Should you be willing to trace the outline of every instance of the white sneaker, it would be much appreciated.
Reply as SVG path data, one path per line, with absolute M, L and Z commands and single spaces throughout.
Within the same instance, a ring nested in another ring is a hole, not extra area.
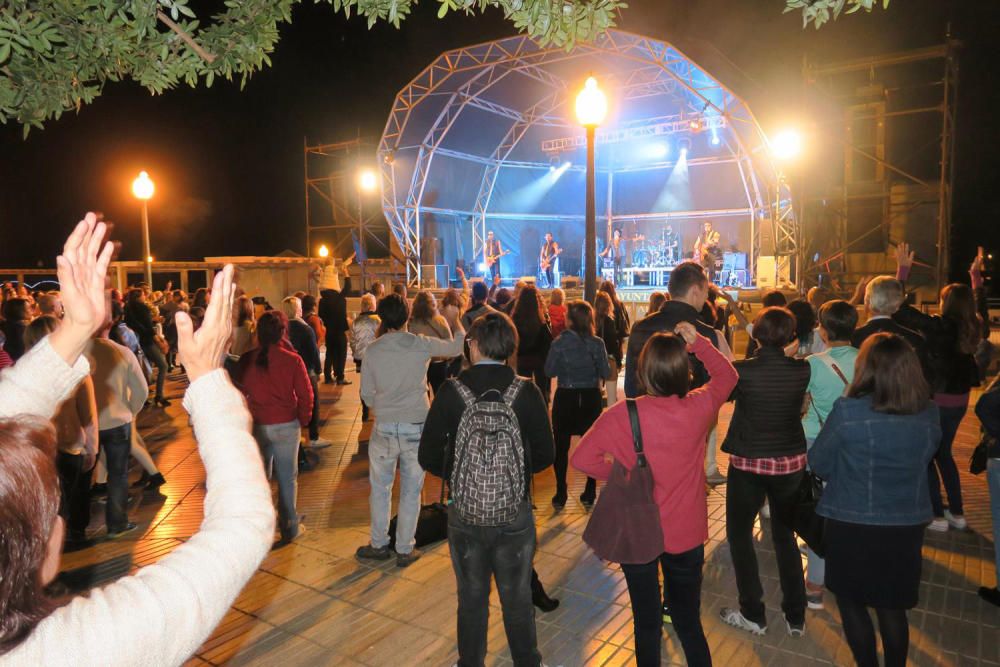
M 932 520 L 932 522 L 928 525 L 927 529 L 932 531 L 939 532 L 947 532 L 949 528 L 949 523 L 947 519 L 939 517 Z
M 948 510 L 944 510 L 944 518 L 951 527 L 958 530 L 965 530 L 968 525 L 965 517 L 960 515 L 958 516 L 954 515 Z
M 762 519 L 771 519 L 771 514 L 769 504 L 766 500 L 760 509 L 759 514 Z
M 791 624 L 786 617 L 785 621 L 788 634 L 792 637 L 800 637 L 804 636 L 805 632 L 804 623 L 797 625 Z
M 745 630 L 756 636 L 762 636 L 766 634 L 767 626 L 763 626 L 746 618 L 739 610 L 725 607 L 720 610 L 719 616 L 721 620 L 728 625 Z
M 317 439 L 309 441 L 308 446 L 312 448 L 318 449 L 330 447 L 333 444 L 329 441 L 321 438 L 317 438 Z

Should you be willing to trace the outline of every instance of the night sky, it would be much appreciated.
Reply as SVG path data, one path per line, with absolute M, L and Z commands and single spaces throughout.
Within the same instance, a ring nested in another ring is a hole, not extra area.
M 217 81 L 213 89 L 180 88 L 155 98 L 133 83 L 109 84 L 97 102 L 23 138 L 19 125 L 0 126 L 0 266 L 51 266 L 68 228 L 88 209 L 99 209 L 117 223 L 116 236 L 124 242 L 123 259 L 140 258 L 139 208 L 130 191 L 131 181 L 141 168 L 150 171 L 158 186 L 150 207 L 154 255 L 159 259 L 200 259 L 207 255 L 267 255 L 289 249 L 304 252 L 303 142 L 334 142 L 364 135 L 379 137 L 395 93 L 444 50 L 515 34 L 511 25 L 495 10 L 484 16 L 436 18 L 437 2 L 424 2 L 397 30 L 385 24 L 368 31 L 362 19 L 345 19 L 326 4 L 298 6 L 273 55 L 273 67 L 256 75 L 241 92 L 238 85 Z M 1000 94 L 996 76 L 996 38 L 1000 29 L 1000 3 L 988 0 L 892 0 L 888 10 L 842 17 L 836 24 L 802 30 L 799 12 L 782 16 L 782 0 L 634 0 L 621 17 L 620 28 L 672 42 L 747 99 L 765 130 L 794 114 L 803 56 L 839 59 L 941 43 L 950 20 L 953 35 L 965 43 L 962 53 L 953 240 L 956 261 L 965 265 L 977 241 L 1000 249 L 997 194 L 1000 183 Z

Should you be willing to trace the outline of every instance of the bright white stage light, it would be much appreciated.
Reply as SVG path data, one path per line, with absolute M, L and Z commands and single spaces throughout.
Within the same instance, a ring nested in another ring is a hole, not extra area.
M 485 262 L 481 262 L 478 267 L 480 272 L 481 272 L 485 273 L 488 269 L 488 267 L 486 263 Z
M 662 142 L 658 142 L 649 145 L 646 150 L 647 156 L 652 159 L 663 159 L 667 157 L 669 153 L 669 145 Z
M 717 146 L 721 144 L 721 140 L 717 133 L 713 133 L 711 140 L 711 144 L 714 146 Z
M 799 132 L 793 129 L 786 129 L 779 132 L 772 137 L 770 144 L 773 156 L 777 159 L 782 161 L 791 160 L 797 157 L 801 153 L 802 145 L 802 138 Z

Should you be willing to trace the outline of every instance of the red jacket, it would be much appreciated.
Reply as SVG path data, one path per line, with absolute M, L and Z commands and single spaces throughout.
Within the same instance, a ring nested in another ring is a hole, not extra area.
M 307 426 L 312 416 L 313 402 L 313 391 L 304 363 L 297 353 L 284 344 L 269 347 L 267 368 L 262 368 L 255 363 L 262 349 L 256 348 L 241 356 L 235 374 L 235 382 L 247 398 L 248 406 L 255 424 L 268 425 L 287 423 L 297 420 L 302 426 Z
M 557 338 L 566 328 L 567 307 L 564 305 L 549 305 L 548 309 L 548 313 L 550 321 L 553 339 Z
M 643 445 L 654 478 L 654 498 L 659 507 L 665 552 L 675 554 L 682 553 L 705 543 L 708 537 L 704 463 L 707 432 L 716 419 L 718 411 L 737 383 L 738 376 L 732 365 L 706 338 L 700 336 L 691 350 L 704 365 L 712 378 L 707 384 L 688 393 L 684 398 L 643 396 L 637 402 Z M 604 460 L 607 453 L 630 470 L 636 463 L 626 402 L 621 401 L 605 412 L 582 438 L 571 459 L 571 465 L 592 477 L 606 481 L 610 476 L 612 465 Z

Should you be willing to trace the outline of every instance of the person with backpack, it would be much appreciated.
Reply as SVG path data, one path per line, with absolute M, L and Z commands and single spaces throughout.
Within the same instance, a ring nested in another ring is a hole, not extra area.
M 642 348 L 637 365 L 637 378 L 645 396 L 611 406 L 582 438 L 570 461 L 574 468 L 599 479 L 610 480 L 613 466 L 608 455 L 628 470 L 634 470 L 639 458 L 634 448 L 630 409 L 636 409 L 642 449 L 652 475 L 652 499 L 657 507 L 663 542 L 660 556 L 647 563 L 622 563 L 634 617 L 636 663 L 641 667 L 660 665 L 662 632 L 658 568 L 663 568 L 668 609 L 689 666 L 711 666 L 711 657 L 700 618 L 700 609 L 704 545 L 708 538 L 708 522 L 704 462 L 706 433 L 739 379 L 730 361 L 705 337 L 698 334 L 694 323 L 676 322 L 674 332 L 653 334 Z M 711 380 L 694 389 L 689 369 L 688 353 L 694 354 L 706 369 Z
M 408 567 L 422 555 L 414 546 L 424 475 L 416 455 L 429 408 L 426 374 L 432 357 L 452 357 L 462 354 L 465 333 L 454 312 L 449 311 L 449 326 L 456 336 L 449 340 L 410 333 L 405 329 L 411 312 L 405 296 L 393 292 L 379 301 L 376 311 L 380 320 L 379 337 L 367 347 L 362 365 L 361 398 L 375 413 L 376 417 L 368 446 L 370 493 L 370 542 L 358 548 L 355 555 L 360 560 L 387 560 L 393 557 L 389 534 L 392 492 L 398 464 L 400 471 L 400 487 L 395 547 L 396 567 Z
M 517 349 L 517 332 L 509 317 L 501 313 L 486 313 L 475 320 L 468 333 L 471 368 L 443 384 L 428 413 L 419 446 L 418 459 L 425 471 L 449 481 L 452 497 L 448 520 L 449 548 L 457 582 L 457 640 L 460 665 L 483 665 L 486 658 L 491 577 L 497 580 L 508 644 L 514 665 L 536 667 L 541 664 L 532 605 L 532 564 L 536 541 L 530 490 L 532 475 L 552 465 L 554 457 L 552 433 L 545 400 L 537 386 L 520 377 L 505 363 Z

